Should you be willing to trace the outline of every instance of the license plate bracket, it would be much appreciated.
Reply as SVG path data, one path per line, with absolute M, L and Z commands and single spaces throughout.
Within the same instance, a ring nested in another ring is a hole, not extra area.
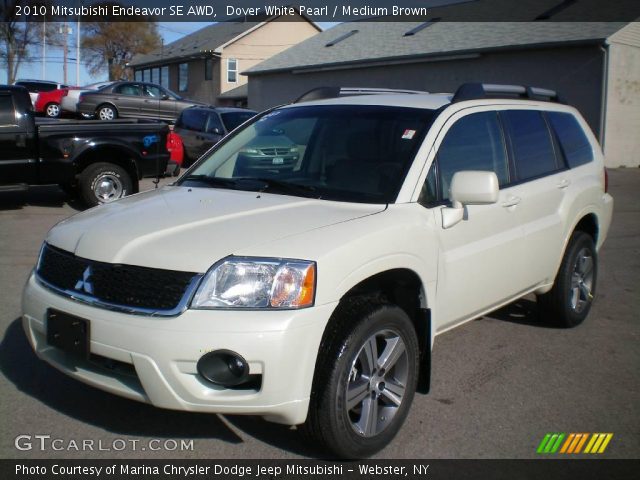
M 90 353 L 90 324 L 88 320 L 63 312 L 53 309 L 47 309 L 47 343 L 64 351 L 73 355 L 84 358 L 88 358 Z

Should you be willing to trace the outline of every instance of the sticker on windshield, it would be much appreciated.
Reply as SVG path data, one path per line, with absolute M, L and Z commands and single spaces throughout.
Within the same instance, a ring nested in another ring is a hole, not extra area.
M 403 134 L 402 137 L 402 139 L 409 139 L 409 140 L 413 139 L 414 135 L 415 135 L 416 131 L 411 129 L 406 129 Z

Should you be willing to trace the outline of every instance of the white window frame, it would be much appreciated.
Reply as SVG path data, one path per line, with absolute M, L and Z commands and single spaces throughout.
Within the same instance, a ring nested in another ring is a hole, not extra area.
M 230 83 L 238 83 L 238 65 L 239 63 L 237 58 L 228 58 L 227 61 L 227 82 Z M 232 61 L 235 62 L 235 67 L 233 70 L 230 68 L 230 64 Z M 233 71 L 235 79 L 234 80 L 230 80 L 230 73 L 232 73 Z

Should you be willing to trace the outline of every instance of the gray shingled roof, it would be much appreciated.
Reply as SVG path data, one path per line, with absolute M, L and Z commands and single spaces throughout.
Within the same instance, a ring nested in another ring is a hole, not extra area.
M 164 46 L 157 50 L 148 54 L 135 56 L 130 63 L 131 66 L 139 66 L 182 59 L 205 56 L 205 51 L 211 51 L 223 45 L 237 36 L 260 24 L 261 22 L 220 22 L 203 28 L 173 42 Z
M 248 95 L 248 84 L 246 83 L 225 92 L 219 95 L 218 94 L 218 98 L 223 99 L 235 99 L 246 98 Z
M 408 59 L 501 49 L 560 44 L 576 44 L 593 41 L 603 41 L 627 24 L 622 22 L 437 22 L 410 36 L 403 35 L 423 22 L 352 22 L 343 23 L 310 38 L 262 62 L 242 74 L 255 75 L 278 71 L 299 70 L 382 61 L 400 61 Z M 328 48 L 326 44 L 353 30 L 357 33 Z

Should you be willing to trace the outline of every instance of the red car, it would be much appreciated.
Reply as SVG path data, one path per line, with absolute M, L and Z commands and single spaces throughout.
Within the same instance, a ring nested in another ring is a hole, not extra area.
M 60 88 L 62 89 L 57 89 L 46 92 L 40 92 L 34 106 L 36 113 L 43 113 L 46 117 L 53 118 L 58 118 L 61 113 L 60 105 L 62 98 L 68 94 L 70 88 Z

